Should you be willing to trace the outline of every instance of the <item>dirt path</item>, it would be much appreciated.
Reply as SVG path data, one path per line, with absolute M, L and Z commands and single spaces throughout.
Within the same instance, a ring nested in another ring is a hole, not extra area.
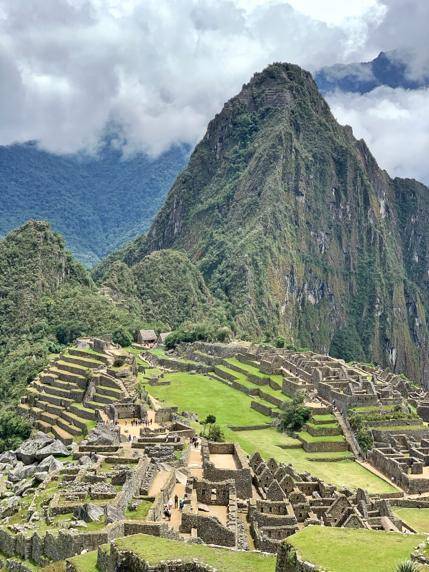
M 148 493 L 148 496 L 153 497 L 154 497 L 161 491 L 165 484 L 167 480 L 170 473 L 171 472 L 164 470 L 160 470 L 162 471 L 159 471 L 154 480 L 152 484 Z

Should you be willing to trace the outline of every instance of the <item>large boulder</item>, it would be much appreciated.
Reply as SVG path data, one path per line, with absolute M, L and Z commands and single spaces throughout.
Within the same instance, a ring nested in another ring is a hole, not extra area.
M 52 455 L 49 456 L 42 460 L 38 466 L 38 470 L 41 471 L 47 471 L 48 473 L 52 473 L 52 472 L 61 470 L 64 466 L 62 462 L 57 459 Z
M 0 518 L 3 518 L 14 515 L 19 509 L 20 505 L 20 498 L 17 496 L 12 496 L 5 499 L 0 503 Z
M 56 439 L 39 450 L 35 454 L 35 460 L 40 461 L 47 457 L 54 456 L 69 456 L 70 452 L 69 450 L 60 440 Z
M 28 465 L 24 465 L 23 461 L 19 461 L 13 469 L 8 472 L 8 477 L 9 481 L 14 482 L 19 482 L 27 478 L 32 476 L 36 473 L 38 469 L 37 464 Z
M 120 521 L 124 519 L 124 513 L 121 509 L 116 506 L 112 505 L 107 505 L 104 510 L 107 524 Z
M 36 454 L 48 445 L 53 442 L 53 438 L 46 435 L 42 433 L 38 433 L 36 437 L 33 437 L 23 442 L 20 446 L 15 452 L 18 459 L 22 461 L 25 464 L 32 464 L 36 459 Z
M 120 441 L 119 432 L 113 428 L 108 427 L 102 423 L 99 423 L 91 432 L 88 436 L 86 440 L 88 445 L 119 445 Z
M 18 462 L 17 461 L 16 453 L 12 451 L 7 451 L 1 454 L 0 455 L 0 464 L 3 465 L 14 465 Z
M 95 522 L 100 520 L 104 515 L 104 508 L 98 505 L 87 503 L 75 509 L 73 515 L 74 517 L 85 522 Z

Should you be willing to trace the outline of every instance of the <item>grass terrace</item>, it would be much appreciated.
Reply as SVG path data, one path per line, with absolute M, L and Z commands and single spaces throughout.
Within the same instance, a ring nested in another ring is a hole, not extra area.
M 397 517 L 401 519 L 418 533 L 425 533 L 429 534 L 429 508 L 412 508 L 396 507 L 392 507 L 394 512 Z
M 354 529 L 329 527 L 309 526 L 288 538 L 287 542 L 295 548 L 302 558 L 330 572 L 350 572 L 356 570 L 361 570 L 367 572 L 394 572 L 398 564 L 408 559 L 414 548 L 425 539 L 425 535 L 407 535 L 391 532 L 385 532 L 362 529 Z
M 233 431 L 228 426 L 249 426 L 266 424 L 269 418 L 250 408 L 251 397 L 205 375 L 185 373 L 172 373 L 165 375 L 164 379 L 170 381 L 171 385 L 159 386 L 145 386 L 150 394 L 169 405 L 177 405 L 179 409 L 195 412 L 201 420 L 209 414 L 214 414 L 223 430 L 226 440 L 238 442 L 248 454 L 259 451 L 264 458 L 272 457 L 280 462 L 292 463 L 299 472 L 307 471 L 324 480 L 337 486 L 360 487 L 365 488 L 372 494 L 398 491 L 393 486 L 354 461 L 351 452 L 308 453 L 303 450 L 299 441 L 279 432 L 275 428 L 269 427 L 257 430 Z M 330 416 L 323 416 L 330 420 Z
M 191 562 L 196 559 L 215 568 L 220 572 L 259 572 L 275 572 L 276 556 L 263 554 L 259 552 L 243 551 L 236 551 L 197 544 L 191 544 L 143 534 L 139 534 L 118 539 L 114 541 L 119 550 L 130 551 L 149 563 L 149 566 L 155 566 L 161 561 L 176 558 L 186 562 Z M 76 567 L 79 572 L 96 572 L 96 552 L 92 552 L 69 559 Z

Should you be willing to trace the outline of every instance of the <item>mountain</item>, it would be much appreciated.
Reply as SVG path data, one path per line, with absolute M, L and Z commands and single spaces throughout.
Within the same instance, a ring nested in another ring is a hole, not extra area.
M 415 75 L 412 64 L 414 56 L 411 52 L 394 50 L 387 52 L 382 52 L 372 61 L 360 63 L 341 64 L 325 67 L 316 72 L 314 78 L 321 92 L 328 93 L 337 89 L 348 92 L 365 93 L 383 85 L 393 88 L 416 89 L 429 86 L 429 73 L 422 73 Z
M 132 269 L 153 252 L 172 249 L 185 252 L 202 275 L 211 293 L 221 302 L 236 333 L 253 339 L 281 335 L 298 345 L 346 358 L 375 361 L 418 379 L 423 379 L 427 360 L 428 266 L 428 246 L 427 217 L 429 205 L 429 189 L 414 181 L 390 178 L 377 164 L 363 140 L 356 140 L 350 127 L 338 125 L 309 73 L 291 64 L 273 64 L 253 77 L 209 124 L 206 134 L 194 151 L 187 167 L 178 177 L 147 235 L 139 238 L 103 265 L 99 278 L 118 258 Z
M 0 399 L 3 406 L 17 398 L 25 386 L 45 364 L 50 353 L 60 351 L 62 344 L 67 344 L 79 335 L 98 335 L 131 332 L 138 327 L 140 315 L 131 316 L 127 310 L 118 307 L 101 294 L 86 270 L 65 250 L 63 239 L 51 230 L 46 222 L 30 221 L 18 229 L 13 231 L 0 241 Z
M 1 202 L 0 207 L 0 237 L 30 219 L 41 219 L 49 221 L 53 228 L 64 236 L 68 246 L 81 262 L 89 266 L 94 264 L 111 251 L 145 231 L 160 207 L 177 174 L 186 164 L 190 149 L 186 146 L 175 146 L 154 160 L 141 153 L 126 159 L 119 150 L 115 149 L 111 138 L 106 140 L 98 155 L 94 157 L 83 155 L 55 155 L 41 150 L 33 143 L 0 147 Z

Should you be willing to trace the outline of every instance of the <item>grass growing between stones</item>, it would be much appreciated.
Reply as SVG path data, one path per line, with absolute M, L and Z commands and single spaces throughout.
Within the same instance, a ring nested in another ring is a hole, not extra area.
M 349 572 L 353 570 L 363 570 L 367 572 L 392 572 L 400 562 L 407 560 L 415 547 L 426 538 L 422 535 L 404 535 L 399 533 L 375 531 L 372 530 L 309 526 L 288 538 L 288 543 L 294 546 L 304 559 L 331 572 Z
M 241 552 L 195 544 L 190 544 L 141 534 L 115 539 L 116 546 L 121 550 L 130 550 L 154 566 L 162 560 L 177 559 L 190 562 L 195 559 L 214 567 L 220 572 L 259 572 L 275 572 L 276 555 L 267 555 L 255 552 Z
M 75 557 L 68 559 L 73 563 L 75 567 L 78 572 L 97 572 L 98 570 L 96 563 L 97 563 L 97 551 L 92 551 L 85 554 Z
M 332 453 L 307 453 L 301 448 L 287 449 L 281 448 L 301 443 L 284 435 L 273 428 L 259 430 L 234 432 L 227 426 L 249 426 L 267 423 L 269 418 L 251 409 L 249 396 L 207 376 L 184 373 L 165 374 L 165 380 L 171 381 L 171 385 L 146 387 L 150 394 L 170 405 L 177 405 L 179 409 L 197 413 L 201 420 L 209 414 L 215 415 L 224 432 L 225 440 L 238 442 L 248 454 L 259 451 L 264 458 L 273 457 L 277 460 L 286 463 L 292 463 L 299 472 L 307 471 L 329 483 L 339 486 L 358 487 L 366 488 L 371 493 L 398 492 L 395 488 L 354 461 L 344 460 L 333 462 L 325 461 L 315 462 L 308 458 L 333 459 L 343 459 L 349 456 L 348 452 Z
M 424 533 L 429 533 L 429 508 L 413 508 L 397 507 L 393 507 L 393 511 L 395 514 L 397 516 L 410 526 L 417 532 Z
M 146 517 L 152 505 L 152 502 L 147 500 L 142 500 L 135 510 L 126 509 L 125 514 L 125 518 L 128 520 L 144 520 Z

